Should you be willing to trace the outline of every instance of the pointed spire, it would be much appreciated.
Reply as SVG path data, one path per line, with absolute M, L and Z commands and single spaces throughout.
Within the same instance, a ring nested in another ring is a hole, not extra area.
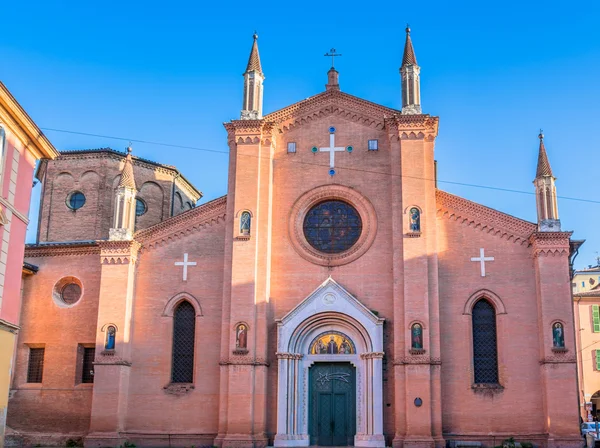
M 118 188 L 125 187 L 136 189 L 133 171 L 132 154 L 131 156 L 132 150 L 131 146 L 128 146 L 127 150 L 127 154 L 124 167 L 121 173 L 121 178 L 119 183 Z
M 406 32 L 406 39 L 403 58 L 402 66 L 413 65 L 418 66 L 412 43 L 410 36 L 410 28 L 407 23 Z
M 262 119 L 263 93 L 263 84 L 265 77 L 261 66 L 257 42 L 258 36 L 255 31 L 253 38 L 254 39 L 246 71 L 243 75 L 244 81 L 243 102 L 240 119 L 247 120 Z
M 418 114 L 422 113 L 420 94 L 420 68 L 417 63 L 410 35 L 410 29 L 407 24 L 406 31 L 406 39 L 402 65 L 400 69 L 402 92 L 402 114 L 407 115 Z
M 552 171 L 547 155 L 544 144 L 544 136 L 541 129 L 538 137 L 540 141 L 537 167 L 536 178 L 539 178 L 547 176 L 554 177 Z
M 246 70 L 246 73 L 253 71 L 263 74 L 261 65 L 257 42 L 258 36 L 255 30 L 255 32 L 253 36 L 253 40 L 254 39 Z

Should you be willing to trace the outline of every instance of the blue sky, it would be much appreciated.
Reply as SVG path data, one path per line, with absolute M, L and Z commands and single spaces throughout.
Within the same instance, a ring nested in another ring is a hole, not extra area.
M 586 1 L 569 4 L 550 1 L 458 2 L 290 2 L 182 2 L 166 2 L 107 2 L 55 1 L 11 2 L 3 6 L 0 40 L 0 78 L 40 127 L 167 143 L 227 152 L 226 134 L 221 123 L 239 117 L 243 77 L 254 30 L 258 30 L 261 59 L 266 76 L 264 106 L 267 113 L 323 91 L 330 60 L 322 55 L 333 46 L 343 55 L 337 63 L 342 91 L 394 108 L 400 108 L 399 67 L 403 48 L 405 23 L 409 22 L 422 77 L 423 111 L 440 117 L 440 133 L 436 143 L 440 188 L 516 216 L 535 222 L 535 196 L 452 184 L 447 181 L 533 192 L 539 128 L 544 128 L 546 146 L 561 196 L 599 201 L 597 183 L 600 155 L 597 131 L 600 118 L 599 104 L 600 40 L 596 22 L 600 14 L 598 2 Z M 135 143 L 136 155 L 177 166 L 204 194 L 203 202 L 226 193 L 227 154 Z M 575 231 L 574 238 L 586 239 L 575 266 L 593 264 L 600 249 L 600 204 L 558 199 L 563 229 Z M 110 147 L 123 150 L 127 141 L 44 131 L 58 149 Z M 33 201 L 31 221 L 36 224 L 38 202 Z M 29 242 L 34 239 L 35 229 L 29 228 Z

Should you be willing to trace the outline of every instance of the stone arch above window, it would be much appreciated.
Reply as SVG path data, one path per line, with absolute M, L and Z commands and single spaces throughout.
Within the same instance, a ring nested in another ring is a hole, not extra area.
M 170 298 L 167 302 L 163 310 L 162 316 L 169 317 L 173 317 L 175 309 L 180 303 L 186 300 L 193 306 L 197 317 L 203 316 L 201 305 L 199 300 L 192 295 L 186 292 L 181 292 Z
M 491 291 L 486 289 L 480 289 L 471 295 L 466 302 L 464 307 L 463 314 L 466 315 L 471 315 L 473 307 L 477 301 L 483 298 L 486 299 L 494 306 L 496 315 L 507 314 L 505 306 L 503 302 L 499 296 Z

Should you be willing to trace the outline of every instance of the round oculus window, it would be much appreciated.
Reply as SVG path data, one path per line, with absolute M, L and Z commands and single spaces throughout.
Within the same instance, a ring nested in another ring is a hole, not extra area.
M 61 293 L 61 298 L 64 303 L 68 305 L 72 305 L 78 302 L 81 297 L 82 293 L 81 287 L 75 283 L 68 283 L 62 288 Z
M 331 200 L 318 203 L 309 210 L 304 219 L 303 226 L 304 235 L 308 243 L 315 249 L 323 253 L 330 254 L 335 254 L 343 252 L 349 249 L 357 242 L 361 235 L 362 229 L 362 223 L 360 215 L 353 206 L 345 202 L 337 200 Z
M 136 216 L 140 216 L 145 214 L 147 210 L 147 207 L 144 201 L 138 198 L 136 198 Z
M 86 200 L 85 195 L 82 193 L 78 191 L 74 192 L 73 192 L 68 196 L 67 201 L 67 205 L 73 210 L 77 210 L 81 208 L 85 204 Z

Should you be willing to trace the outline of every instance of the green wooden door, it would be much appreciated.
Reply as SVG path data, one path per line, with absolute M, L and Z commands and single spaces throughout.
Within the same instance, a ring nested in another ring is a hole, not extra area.
M 352 446 L 354 442 L 356 416 L 355 411 L 355 368 L 349 363 L 316 363 L 310 368 L 309 379 L 309 397 L 310 411 L 309 422 L 310 444 L 325 446 Z

